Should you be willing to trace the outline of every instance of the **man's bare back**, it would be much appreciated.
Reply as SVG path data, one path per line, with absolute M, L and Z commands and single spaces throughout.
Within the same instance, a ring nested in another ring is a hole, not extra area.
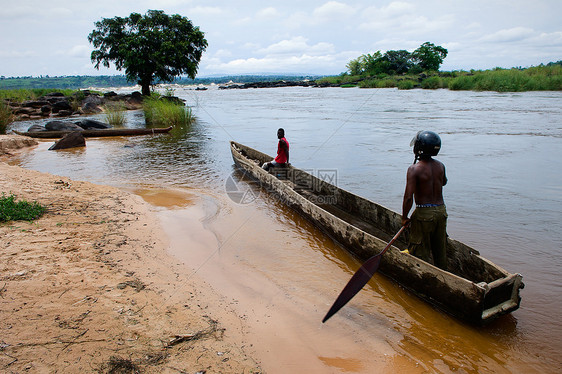
M 440 205 L 444 204 L 442 188 L 447 182 L 445 167 L 440 161 L 429 158 L 424 158 L 409 167 L 407 173 L 407 182 L 404 196 L 402 217 L 403 223 L 407 222 L 409 212 L 413 204 L 414 200 L 417 205 L 422 205 L 429 204 Z

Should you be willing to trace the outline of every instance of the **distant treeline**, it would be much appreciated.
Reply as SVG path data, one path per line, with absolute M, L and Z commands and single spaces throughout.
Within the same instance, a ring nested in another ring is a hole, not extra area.
M 71 89 L 84 89 L 90 87 L 104 88 L 105 87 L 126 87 L 136 85 L 128 81 L 124 75 L 117 75 L 115 76 L 63 76 L 51 77 L 47 76 L 35 77 L 16 77 L 12 78 L 0 77 L 0 89 L 39 89 L 48 88 Z M 201 84 L 206 85 L 214 83 L 221 84 L 230 82 L 237 83 L 270 82 L 282 80 L 289 81 L 316 80 L 322 76 L 288 75 L 240 75 L 238 76 L 230 76 L 212 77 L 191 79 L 187 78 L 177 78 L 172 83 L 187 85 L 197 85 Z
M 321 78 L 316 82 L 347 87 L 415 89 L 413 88 L 432 89 L 446 88 L 452 90 L 463 90 L 509 92 L 536 91 L 562 91 L 562 61 L 558 61 L 527 68 L 518 67 L 509 69 L 497 68 L 489 70 L 451 71 L 437 71 L 414 74 L 405 73 L 401 74 L 388 74 L 384 73 L 374 74 L 365 73 L 357 75 L 353 75 L 346 73 L 336 76 Z

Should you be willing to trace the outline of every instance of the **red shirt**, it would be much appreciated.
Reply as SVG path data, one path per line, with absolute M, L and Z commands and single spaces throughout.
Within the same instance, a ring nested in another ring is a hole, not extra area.
M 280 164 L 283 164 L 287 162 L 287 155 L 285 151 L 281 145 L 281 142 L 284 141 L 286 145 L 287 151 L 289 148 L 289 143 L 284 137 L 279 140 L 278 147 L 277 156 L 274 161 Z

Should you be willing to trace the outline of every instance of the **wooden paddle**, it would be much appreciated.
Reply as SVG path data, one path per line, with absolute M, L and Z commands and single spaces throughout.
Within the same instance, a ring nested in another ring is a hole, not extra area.
M 401 226 L 401 228 L 380 253 L 368 259 L 352 277 L 342 291 L 322 321 L 322 323 L 326 322 L 329 318 L 339 311 L 344 305 L 356 295 L 371 278 L 378 269 L 382 255 L 385 253 L 405 229 L 407 225 Z

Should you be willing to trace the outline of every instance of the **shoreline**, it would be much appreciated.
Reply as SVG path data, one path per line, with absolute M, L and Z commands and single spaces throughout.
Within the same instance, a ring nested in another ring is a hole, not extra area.
M 190 273 L 186 266 L 167 253 L 168 239 L 150 205 L 140 197 L 113 187 L 103 186 L 8 165 L 0 159 L 0 191 L 16 194 L 17 198 L 38 202 L 48 208 L 44 216 L 32 222 L 16 221 L 0 224 L 1 267 L 0 274 L 0 368 L 9 372 L 108 371 L 113 368 L 134 367 L 145 372 L 196 372 L 219 373 L 224 372 L 255 373 L 262 372 L 259 363 L 252 358 L 252 346 L 244 346 L 242 326 L 230 322 L 238 319 L 234 311 L 224 307 L 224 300 L 204 281 Z M 6 147 L 0 147 L 0 156 L 6 157 Z M 4 144 L 10 136 L 0 136 L 0 144 Z M 8 152 L 26 151 L 19 146 Z

